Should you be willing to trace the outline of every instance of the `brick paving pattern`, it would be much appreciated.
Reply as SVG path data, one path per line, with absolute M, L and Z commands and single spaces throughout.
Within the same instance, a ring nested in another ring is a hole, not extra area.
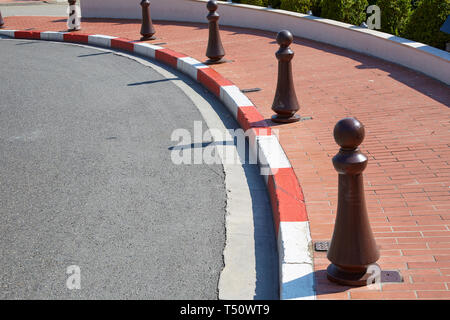
M 293 68 L 296 91 L 301 107 L 299 114 L 313 119 L 292 124 L 272 125 L 280 130 L 280 141 L 293 167 L 303 191 L 311 229 L 313 241 L 331 240 L 337 203 L 337 174 L 330 159 L 339 151 L 332 134 L 335 123 L 345 116 L 357 117 L 366 127 L 366 137 L 360 149 L 369 157 L 369 164 L 364 173 L 365 191 L 369 216 L 376 240 L 381 249 L 381 257 L 378 263 L 384 270 L 399 270 L 404 278 L 404 283 L 383 284 L 379 289 L 341 287 L 328 282 L 325 270 L 329 263 L 324 252 L 315 252 L 314 257 L 318 299 L 450 299 L 450 173 L 449 124 L 450 90 L 446 85 L 416 72 L 385 61 L 336 47 L 296 37 L 291 47 L 295 53 Z M 275 93 L 277 69 L 275 33 L 221 26 L 221 35 L 227 58 L 234 61 L 212 67 L 242 89 L 261 88 L 259 92 L 246 93 L 267 120 L 272 116 L 271 104 Z M 208 34 L 207 24 L 160 22 L 154 20 L 157 40 L 149 41 L 204 61 Z M 83 19 L 81 32 L 103 34 L 139 40 L 140 23 L 136 20 L 102 19 Z M 66 31 L 66 18 L 42 17 L 6 17 L 5 29 L 59 31 Z

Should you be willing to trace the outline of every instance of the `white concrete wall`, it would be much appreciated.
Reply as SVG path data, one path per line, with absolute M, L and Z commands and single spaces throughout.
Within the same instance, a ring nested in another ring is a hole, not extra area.
M 439 80 L 450 85 L 450 53 L 432 47 L 388 34 L 335 21 L 287 11 L 223 2 L 219 2 L 220 25 L 225 25 L 243 27 L 277 32 L 284 29 L 289 30 L 296 36 L 314 40 L 363 53 L 405 66 Z M 151 0 L 151 14 L 153 20 L 164 20 L 207 23 L 206 0 Z M 140 0 L 81 0 L 82 17 L 141 19 L 141 14 Z

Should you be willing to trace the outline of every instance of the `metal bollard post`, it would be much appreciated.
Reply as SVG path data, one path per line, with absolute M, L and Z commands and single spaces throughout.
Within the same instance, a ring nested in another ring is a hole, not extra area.
M 334 129 L 334 138 L 337 144 L 341 147 L 339 151 L 333 158 L 333 165 L 339 174 L 338 183 L 338 203 L 334 231 L 327 257 L 331 262 L 327 269 L 327 276 L 329 280 L 342 285 L 357 286 L 365 286 L 370 275 L 367 269 L 379 259 L 379 252 L 369 222 L 364 195 L 363 172 L 367 165 L 368 159 L 357 147 L 363 142 L 365 133 L 364 126 L 354 118 L 344 118 L 337 123 Z
M 81 20 L 79 8 L 76 4 L 76 0 L 68 0 L 69 6 L 69 16 L 67 22 L 68 30 L 69 32 L 82 30 L 81 29 Z
M 218 22 L 220 15 L 216 11 L 218 7 L 217 1 L 210 0 L 207 4 L 207 8 L 209 11 L 207 18 L 209 22 L 209 33 L 208 44 L 206 54 L 206 56 L 210 59 L 205 62 L 207 64 L 215 64 L 225 62 L 221 59 L 225 56 L 225 52 L 221 40 L 219 32 L 219 26 Z
M 300 109 L 296 95 L 293 80 L 291 61 L 294 55 L 294 53 L 289 46 L 293 41 L 293 35 L 288 30 L 283 30 L 277 34 L 276 40 L 280 47 L 276 54 L 278 61 L 278 77 L 276 91 L 272 106 L 272 110 L 277 114 L 272 117 L 272 121 L 279 123 L 292 123 L 300 120 L 300 116 L 295 114 Z
M 142 41 L 149 40 L 154 40 L 156 39 L 155 35 L 154 37 L 155 31 L 154 27 L 152 23 L 150 12 L 150 1 L 148 0 L 142 0 L 140 4 L 142 8 L 142 22 L 141 29 L 140 33 L 142 36 L 140 40 Z

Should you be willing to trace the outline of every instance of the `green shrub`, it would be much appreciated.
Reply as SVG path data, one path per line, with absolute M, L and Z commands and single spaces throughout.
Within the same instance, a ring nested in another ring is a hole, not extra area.
M 240 3 L 243 4 L 247 4 L 251 5 L 267 7 L 268 1 L 269 0 L 240 0 Z
M 292 11 L 302 13 L 306 13 L 310 10 L 312 9 L 312 1 L 310 0 L 281 0 L 281 2 L 280 9 Z
M 347 23 L 355 25 L 359 25 L 366 20 L 366 9 L 368 5 L 368 0 L 322 0 L 321 5 L 321 15 L 322 17 Z
M 320 17 L 321 15 L 322 0 L 312 0 L 312 11 L 314 16 Z
M 440 31 L 440 29 L 450 13 L 450 0 L 422 0 L 418 5 L 417 9 L 411 14 L 406 24 L 405 29 L 401 34 L 401 36 L 411 40 L 424 43 L 441 49 L 445 49 L 446 43 L 450 41 L 450 35 Z
M 414 11 L 418 6 L 420 1 L 421 0 L 411 0 L 411 6 Z
M 381 31 L 389 33 L 398 36 L 403 31 L 407 21 L 411 13 L 411 0 L 398 0 L 394 1 L 390 0 L 378 0 L 376 4 L 380 7 L 381 11 Z
M 281 0 L 268 0 L 268 5 L 269 5 L 273 8 L 280 8 L 281 2 Z

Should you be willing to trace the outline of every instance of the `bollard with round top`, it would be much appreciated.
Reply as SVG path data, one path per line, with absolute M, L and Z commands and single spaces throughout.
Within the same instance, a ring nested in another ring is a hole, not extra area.
M 275 97 L 272 106 L 272 110 L 277 114 L 272 117 L 272 121 L 279 123 L 292 123 L 300 120 L 300 116 L 295 114 L 300 109 L 296 95 L 293 80 L 291 59 L 292 60 L 295 54 L 289 47 L 293 40 L 293 35 L 288 30 L 282 30 L 277 35 L 276 40 L 280 47 L 276 53 L 276 57 L 278 60 L 278 77 Z
M 155 30 L 153 25 L 150 13 L 150 1 L 148 0 L 142 0 L 140 4 L 142 8 L 142 22 L 141 29 L 140 33 L 142 36 L 140 40 L 142 41 L 149 40 L 154 40 L 157 38 L 153 35 L 155 34 Z
M 367 165 L 368 159 L 357 147 L 363 142 L 365 134 L 364 126 L 355 118 L 344 118 L 337 123 L 334 129 L 334 138 L 337 144 L 341 147 L 339 151 L 333 158 L 333 165 L 339 174 L 338 181 L 338 203 L 334 231 L 328 252 L 327 257 L 331 262 L 327 269 L 327 276 L 330 281 L 343 285 L 354 286 L 365 286 L 371 274 L 367 272 L 368 266 L 374 264 L 379 258 L 379 252 L 369 222 L 364 195 L 363 176 L 362 174 Z
M 67 22 L 68 30 L 69 32 L 82 30 L 81 29 L 81 20 L 79 7 L 76 4 L 76 0 L 68 0 L 69 6 L 69 16 Z
M 225 62 L 222 58 L 226 55 L 222 44 L 219 32 L 219 26 L 218 21 L 220 16 L 216 11 L 218 7 L 217 1 L 210 0 L 207 4 L 207 8 L 209 12 L 207 16 L 209 23 L 209 33 L 208 44 L 206 54 L 206 56 L 210 59 L 205 62 L 207 64 L 215 64 Z

